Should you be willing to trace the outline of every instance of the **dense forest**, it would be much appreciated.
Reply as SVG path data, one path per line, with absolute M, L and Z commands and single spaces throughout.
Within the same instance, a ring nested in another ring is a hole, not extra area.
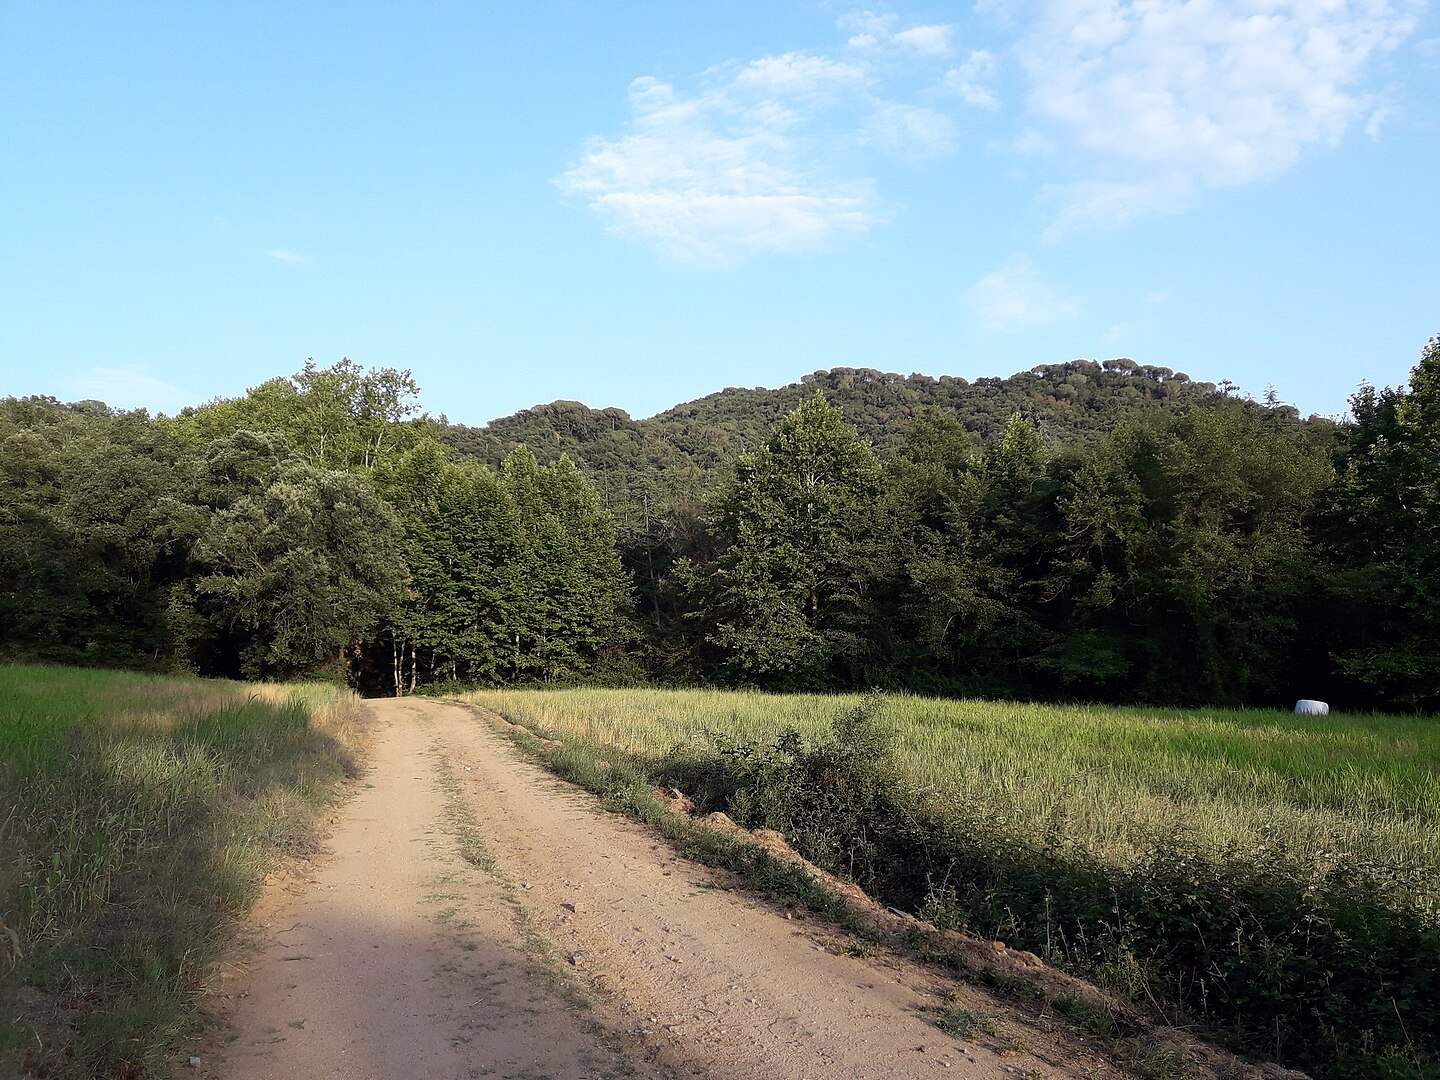
M 1440 708 L 1440 337 L 1426 344 L 1407 387 L 1357 392 L 1345 421 L 1299 417 L 1292 407 L 1126 360 L 1078 361 L 975 382 L 838 367 L 778 390 L 730 389 L 637 422 L 622 411 L 556 401 L 473 429 L 420 413 L 410 372 L 308 362 L 300 373 L 166 417 L 38 397 L 0 401 L 0 651 L 9 656 L 271 679 L 332 671 L 374 692 L 410 692 L 435 682 L 710 682 L 782 689 L 884 687 L 951 695 L 1261 705 L 1315 695 L 1349 707 Z

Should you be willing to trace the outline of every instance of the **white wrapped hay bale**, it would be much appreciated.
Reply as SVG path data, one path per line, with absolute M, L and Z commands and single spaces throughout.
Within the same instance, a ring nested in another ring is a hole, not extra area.
M 1323 701 L 1308 699 L 1302 699 L 1296 702 L 1294 709 L 1295 714 L 1325 716 L 1329 714 L 1329 704 Z

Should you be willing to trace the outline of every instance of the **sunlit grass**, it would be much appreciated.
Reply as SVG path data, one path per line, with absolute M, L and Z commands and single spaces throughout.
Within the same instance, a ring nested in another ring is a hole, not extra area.
M 52 667 L 0 665 L 0 958 L 0 998 L 8 1026 L 0 1036 L 0 1072 L 32 1070 L 53 1076 L 168 1075 L 167 1056 L 194 1023 L 194 1010 L 235 919 L 246 911 L 278 854 L 314 850 L 316 815 L 334 794 L 336 781 L 354 768 L 360 730 L 355 697 L 328 685 L 268 686 Z
M 1145 854 L 1155 837 L 1181 830 L 1209 847 L 1248 846 L 1279 833 L 1291 849 L 1324 860 L 1343 854 L 1383 863 L 1440 869 L 1440 723 L 1435 718 L 1367 715 L 1300 716 L 1265 710 L 1180 710 L 1033 705 L 889 695 L 883 699 L 882 721 L 894 730 L 903 769 L 911 783 L 932 801 L 978 800 L 994 815 L 1037 833 L 1059 829 L 1070 842 L 1119 865 Z M 836 715 L 860 702 L 856 696 L 788 695 L 700 690 L 571 689 L 477 691 L 469 699 L 559 739 L 578 739 L 653 762 L 687 744 L 702 745 L 713 731 L 739 739 L 767 739 L 790 726 L 813 738 L 823 733 Z

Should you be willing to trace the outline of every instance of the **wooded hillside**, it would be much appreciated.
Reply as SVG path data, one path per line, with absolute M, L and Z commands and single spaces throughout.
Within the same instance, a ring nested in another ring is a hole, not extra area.
M 419 414 L 410 372 L 317 365 L 168 419 L 46 399 L 8 399 L 0 404 L 0 644 L 8 655 L 270 677 L 334 667 L 372 689 L 406 692 L 432 681 L 649 680 L 828 689 L 885 686 L 941 693 L 1203 703 L 1277 703 L 1307 695 L 1359 706 L 1434 707 L 1440 703 L 1437 531 L 1440 527 L 1440 339 L 1431 339 L 1407 389 L 1361 390 L 1345 424 L 1313 416 L 1128 360 L 1078 361 L 976 382 L 839 367 L 777 390 L 731 388 L 638 422 L 621 411 L 556 401 L 473 429 Z

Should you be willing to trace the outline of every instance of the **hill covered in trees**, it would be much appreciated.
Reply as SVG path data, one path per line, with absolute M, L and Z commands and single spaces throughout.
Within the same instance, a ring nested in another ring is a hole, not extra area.
M 1437 454 L 1440 450 L 1440 341 L 1430 341 L 1408 388 L 1361 391 L 1343 425 L 1127 360 L 1078 361 L 975 382 L 840 367 L 777 390 L 731 388 L 638 422 L 621 411 L 559 401 L 470 429 L 419 413 L 410 372 L 308 363 L 301 372 L 166 418 L 39 398 L 0 401 L 0 649 L 10 655 L 276 678 L 333 666 L 372 688 L 403 692 L 433 681 L 640 680 L 837 689 L 877 685 L 944 693 L 1129 701 L 1261 703 L 1314 694 L 1353 705 L 1440 705 Z
M 763 444 L 773 426 L 818 390 L 878 453 L 898 451 L 914 418 L 935 410 L 950 414 L 980 445 L 998 435 L 1012 415 L 1020 414 L 1052 446 L 1089 444 L 1125 419 L 1146 411 L 1170 411 L 1224 394 L 1214 384 L 1192 381 L 1187 375 L 1121 358 L 1102 362 L 1083 360 L 1037 367 L 1005 378 L 966 379 L 952 376 L 900 375 L 872 369 L 843 367 L 815 372 L 782 388 L 728 388 L 639 421 L 617 408 L 594 409 L 575 401 L 557 401 L 526 409 L 483 426 L 445 425 L 439 437 L 457 452 L 494 466 L 515 446 L 526 445 L 543 461 L 569 456 L 592 478 L 623 527 L 655 505 L 693 500 L 708 490 L 724 465 Z

